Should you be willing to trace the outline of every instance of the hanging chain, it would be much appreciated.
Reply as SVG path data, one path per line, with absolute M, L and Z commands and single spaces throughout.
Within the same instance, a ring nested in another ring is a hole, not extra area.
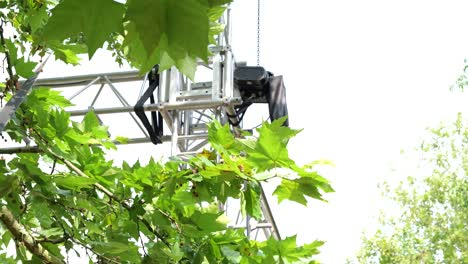
M 261 65 L 260 64 L 260 0 L 257 0 L 257 66 Z

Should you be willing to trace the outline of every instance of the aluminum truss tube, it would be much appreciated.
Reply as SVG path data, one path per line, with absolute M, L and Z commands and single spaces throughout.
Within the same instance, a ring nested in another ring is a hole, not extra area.
M 229 6 L 226 11 L 226 24 L 224 32 L 225 39 L 225 43 L 228 47 L 229 46 L 231 45 L 232 33 L 232 24 L 231 9 Z
M 222 96 L 221 91 L 222 93 L 222 69 L 221 56 L 219 53 L 214 56 L 213 63 L 213 70 L 212 91 L 212 99 L 215 100 L 221 98 Z
M 190 131 L 189 132 L 191 116 L 191 111 L 187 110 L 185 111 L 184 112 L 184 134 L 187 135 L 188 135 Z M 191 92 L 192 90 L 192 85 L 191 81 L 187 80 L 186 81 L 186 90 L 187 92 Z
M 145 85 L 147 81 L 148 77 L 148 76 L 149 75 L 145 74 L 142 84 L 140 88 L 140 90 L 138 98 L 139 100 L 143 94 L 145 89 Z
M 184 87 L 182 74 L 173 66 L 171 69 L 170 73 L 169 90 L 169 102 L 172 103 L 176 102 L 177 100 L 178 93 L 179 91 L 183 91 L 183 87 Z M 168 101 L 163 101 L 166 102 Z
M 171 69 L 170 69 L 163 71 L 160 75 L 160 83 L 158 91 L 158 102 L 165 102 L 169 101 L 169 95 L 170 79 L 170 75 Z
M 195 101 L 188 101 L 171 103 L 149 104 L 143 106 L 144 111 L 160 111 L 162 112 L 166 110 L 194 110 L 215 108 L 221 106 L 232 105 L 236 105 L 241 103 L 241 98 L 236 98 L 227 99 L 212 101 L 213 100 Z M 92 111 L 96 114 L 105 114 L 124 113 L 133 112 L 133 106 L 124 106 L 120 107 L 96 108 Z M 87 109 L 80 110 L 76 110 L 66 111 L 73 116 L 81 116 L 85 115 L 90 111 Z
M 233 97 L 234 81 L 233 83 L 234 68 L 233 70 L 234 63 L 233 56 L 232 52 L 229 47 L 225 48 L 227 49 L 225 53 L 225 61 L 223 75 L 224 73 L 224 89 L 223 94 L 224 98 L 229 98 Z
M 281 236 L 280 235 L 279 230 L 274 219 L 271 209 L 268 203 L 268 201 L 262 186 L 260 184 L 261 194 L 261 208 L 266 221 L 267 221 L 272 224 L 271 232 L 272 230 L 271 235 L 277 240 L 281 240 Z M 265 235 L 267 235 L 266 229 L 265 231 Z
M 93 100 L 91 104 L 92 107 L 94 107 L 94 105 L 99 97 L 102 91 L 105 84 L 101 84 L 101 85 Z
M 82 92 L 86 90 L 91 86 L 95 84 L 95 83 L 101 79 L 101 77 L 98 77 L 96 78 L 89 83 L 84 87 L 77 92 L 75 94 L 68 98 L 68 100 L 72 100 L 73 99 L 77 96 L 81 94 Z
M 55 88 L 67 88 L 69 87 L 85 85 L 90 82 L 97 78 L 105 76 L 114 83 L 125 82 L 137 81 L 141 81 L 142 77 L 140 76 L 139 71 L 133 70 L 135 71 L 128 71 L 107 73 L 95 74 L 82 75 L 74 76 L 62 77 L 46 78 L 38 80 L 35 84 L 35 86 L 45 86 Z M 102 79 L 97 83 L 101 84 L 107 82 Z
M 177 111 L 173 111 L 172 114 L 173 123 L 172 124 L 173 129 L 172 132 L 171 151 L 171 156 L 175 156 L 178 152 L 177 153 L 178 148 L 178 144 L 179 122 L 179 112 Z
M 107 76 L 102 77 L 104 78 L 106 82 L 114 93 L 123 106 L 130 106 L 130 105 L 115 87 L 112 82 L 111 82 Z M 134 121 L 146 137 L 150 137 L 149 136 L 147 132 L 142 126 L 138 120 L 131 111 L 129 114 Z
M 204 139 L 206 140 L 204 140 L 196 145 L 192 147 L 187 151 L 189 152 L 195 152 L 197 151 L 202 147 L 208 144 L 208 140 Z
M 234 60 L 232 51 L 231 47 L 232 31 L 231 11 L 228 6 L 226 13 L 227 20 L 225 29 L 224 33 L 226 40 L 225 54 L 225 58 L 223 74 L 224 80 L 223 79 L 224 89 L 223 94 L 224 98 L 229 98 L 233 97 L 234 92 Z

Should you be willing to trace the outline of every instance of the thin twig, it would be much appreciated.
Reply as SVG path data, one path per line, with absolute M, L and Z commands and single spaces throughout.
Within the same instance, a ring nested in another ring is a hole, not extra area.
M 54 173 L 56 165 L 56 159 L 54 159 L 53 164 L 52 166 L 50 175 L 52 175 Z
M 0 25 L 0 44 L 3 46 L 5 51 L 4 51 L 7 63 L 7 70 L 10 80 L 11 85 L 15 86 L 15 80 L 12 68 L 12 66 L 9 52 L 6 47 L 4 36 L 4 30 L 3 28 L 4 22 L 5 21 L 1 20 Z
M 163 211 L 159 208 L 156 209 L 163 215 L 169 219 L 175 226 L 179 233 L 181 233 L 182 232 L 180 227 L 174 218 L 173 218 L 167 213 Z
M 99 253 L 98 253 L 92 249 L 92 248 L 78 240 L 72 237 L 69 239 L 74 243 L 84 248 L 85 248 L 86 252 L 90 251 L 95 255 L 109 262 L 119 264 L 121 263 L 113 259 L 107 257 Z M 91 259 L 91 257 L 87 252 L 88 257 Z
M 137 222 L 137 230 L 140 242 L 145 256 L 148 256 L 148 254 L 142 238 L 141 235 L 139 222 Z

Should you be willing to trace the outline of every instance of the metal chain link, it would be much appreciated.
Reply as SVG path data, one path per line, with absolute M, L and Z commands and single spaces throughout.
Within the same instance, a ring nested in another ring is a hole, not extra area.
M 257 66 L 261 65 L 260 64 L 260 0 L 257 0 Z

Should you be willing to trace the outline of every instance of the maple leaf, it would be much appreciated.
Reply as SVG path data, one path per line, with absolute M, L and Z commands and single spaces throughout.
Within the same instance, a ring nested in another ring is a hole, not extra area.
M 97 49 L 103 46 L 104 42 L 108 39 L 111 33 L 116 32 L 122 32 L 123 24 L 123 17 L 125 10 L 124 5 L 111 0 L 83 0 L 79 1 L 73 0 L 64 0 L 52 9 L 52 14 L 48 22 L 45 26 L 43 34 L 43 38 L 47 40 L 63 40 L 67 38 L 76 36 L 83 32 L 85 38 L 85 42 L 88 47 L 88 52 L 90 59 Z

